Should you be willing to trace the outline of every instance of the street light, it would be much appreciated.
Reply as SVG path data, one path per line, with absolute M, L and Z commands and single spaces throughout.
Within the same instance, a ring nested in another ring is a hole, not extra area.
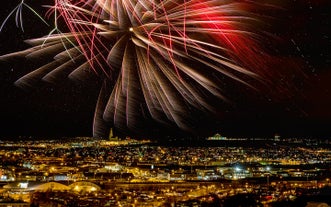
M 267 178 L 267 186 L 269 189 L 269 178 L 270 174 L 268 173 L 266 174 Z

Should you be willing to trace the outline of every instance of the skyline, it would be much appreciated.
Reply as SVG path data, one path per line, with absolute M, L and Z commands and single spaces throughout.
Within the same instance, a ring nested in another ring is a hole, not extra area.
M 331 103 L 330 91 L 331 87 L 331 59 L 329 49 L 331 45 L 330 32 L 328 28 L 330 15 L 327 8 L 331 8 L 330 3 L 326 1 L 298 1 L 282 5 L 285 9 L 281 13 L 273 14 L 277 24 L 270 26 L 270 30 L 278 41 L 272 44 L 265 42 L 265 46 L 273 55 L 281 58 L 282 70 L 287 71 L 287 68 L 299 68 L 307 77 L 289 78 L 299 86 L 303 87 L 291 91 L 288 97 L 279 97 L 278 101 L 265 94 L 261 94 L 264 90 L 253 92 L 244 87 L 242 91 L 235 89 L 236 85 L 228 85 L 226 89 L 237 94 L 231 94 L 231 103 L 224 106 L 221 118 L 209 120 L 200 124 L 201 128 L 200 132 L 191 136 L 197 135 L 202 136 L 210 135 L 219 132 L 227 136 L 262 136 L 267 135 L 271 136 L 276 133 L 287 136 L 315 136 L 319 137 L 330 136 L 331 111 L 329 107 Z M 0 136 L 48 136 L 91 136 L 93 116 L 99 89 L 101 83 L 95 76 L 83 84 L 73 83 L 66 79 L 61 84 L 53 85 L 46 83 L 40 83 L 32 90 L 25 91 L 12 85 L 16 80 L 27 72 L 30 68 L 24 68 L 24 61 L 13 63 L 1 63 L 0 80 L 0 113 L 3 120 L 0 132 Z M 1 55 L 11 52 L 18 51 L 26 47 L 22 40 L 47 35 L 47 27 L 35 31 L 34 24 L 40 24 L 39 19 L 31 17 L 24 21 L 25 33 L 21 32 L 16 26 L 12 17 L 0 34 Z M 0 22 L 10 11 L 16 2 L 12 2 L 2 8 Z M 156 128 L 150 135 L 167 136 L 167 130 Z M 187 136 L 174 130 L 170 135 Z M 273 69 L 280 66 L 274 63 Z M 38 1 L 33 4 L 38 5 Z M 31 15 L 26 11 L 26 15 Z

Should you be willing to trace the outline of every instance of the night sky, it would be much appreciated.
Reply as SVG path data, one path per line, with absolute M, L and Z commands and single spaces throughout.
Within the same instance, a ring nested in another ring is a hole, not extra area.
M 296 87 L 286 97 L 281 94 L 276 98 L 255 92 L 244 95 L 234 93 L 232 103 L 225 108 L 221 119 L 208 124 L 208 130 L 199 136 L 207 136 L 218 132 L 226 136 L 272 136 L 277 133 L 283 136 L 330 138 L 331 134 L 331 38 L 331 2 L 327 0 L 295 0 L 281 2 L 281 10 L 271 15 L 268 31 L 276 40 L 272 43 L 262 42 L 272 55 L 282 59 L 281 64 L 275 65 L 273 69 L 278 67 L 283 71 L 293 68 L 300 70 L 304 76 L 289 78 Z M 97 77 L 93 76 L 87 82 L 79 83 L 65 79 L 61 84 L 54 85 L 42 82 L 34 87 L 23 90 L 14 86 L 14 82 L 33 68 L 33 63 L 18 59 L 13 63 L 0 62 L 0 137 L 35 136 L 47 137 L 72 136 L 92 136 L 92 124 L 98 92 L 101 84 Z M 10 19 L 0 34 L 0 55 L 20 50 L 29 47 L 22 40 L 42 36 L 48 33 L 49 28 L 44 25 L 24 7 L 24 32 L 16 27 L 14 18 Z M 16 6 L 18 1 L 4 0 L 0 10 L 0 22 Z M 40 0 L 26 2 L 41 13 L 45 10 L 40 7 Z M 168 135 L 165 131 L 155 129 L 155 136 L 163 137 Z M 175 131 L 171 135 L 185 136 Z M 200 128 L 206 128 L 205 123 L 201 123 Z M 227 85 L 227 90 L 236 92 Z

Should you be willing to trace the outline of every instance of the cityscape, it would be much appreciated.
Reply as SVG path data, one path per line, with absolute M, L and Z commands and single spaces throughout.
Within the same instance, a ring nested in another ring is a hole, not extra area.
M 195 206 L 304 206 L 310 207 L 317 206 L 330 206 L 331 184 L 331 146 L 328 139 L 313 139 L 283 138 L 277 135 L 271 138 L 236 138 L 224 137 L 219 134 L 209 137 L 194 144 L 184 144 L 176 140 L 164 144 L 149 140 L 137 140 L 128 137 L 124 139 L 113 137 L 112 132 L 108 139 L 81 137 L 52 140 L 46 139 L 42 140 L 29 139 L 12 141 L 2 140 L 0 144 L 1 151 L 0 178 L 1 187 L 0 194 L 0 206 L 13 206 L 20 207 L 37 206 L 41 207 L 54 206 L 58 207 L 71 206 Z
M 209 136 L 219 130 L 231 136 L 262 136 L 281 132 L 283 136 L 316 137 L 330 136 L 331 75 L 330 36 L 331 3 L 327 0 L 266 1 L 221 1 L 207 0 L 206 7 L 199 8 L 199 1 L 189 1 L 190 7 L 182 1 L 178 4 L 171 4 L 152 6 L 150 0 L 134 1 L 142 14 L 131 16 L 132 12 L 124 13 L 120 20 L 130 20 L 134 22 L 120 21 L 108 13 L 117 13 L 116 6 L 109 8 L 98 0 L 91 0 L 91 4 L 76 6 L 77 0 L 68 1 L 60 0 L 4 0 L 0 14 L 0 112 L 2 120 L 1 136 L 20 136 L 71 137 L 82 136 L 107 137 L 111 127 L 124 136 L 161 138 L 168 136 Z M 138 53 L 124 55 L 125 44 L 132 45 L 127 51 L 143 50 Z M 107 16 L 91 18 L 87 12 L 102 13 Z M 119 11 L 133 9 L 126 7 L 132 4 L 124 0 L 125 4 Z M 172 11 L 177 18 L 167 21 L 167 17 Z M 151 14 L 158 14 L 160 20 L 154 22 Z M 95 20 L 88 23 L 82 15 Z M 220 21 L 215 26 L 214 18 Z M 108 37 L 111 33 L 117 37 Z
M 331 207 L 331 59 L 330 0 L 294 0 L 290 1 L 272 0 L 255 1 L 249 0 L 188 0 L 3 0 L 0 6 L 0 207 Z

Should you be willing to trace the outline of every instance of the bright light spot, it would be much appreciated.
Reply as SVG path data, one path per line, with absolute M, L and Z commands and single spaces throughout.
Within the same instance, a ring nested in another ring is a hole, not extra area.
M 130 32 L 133 32 L 133 28 L 131 26 L 129 29 Z
M 19 187 L 22 188 L 27 188 L 28 187 L 28 183 L 19 183 Z

